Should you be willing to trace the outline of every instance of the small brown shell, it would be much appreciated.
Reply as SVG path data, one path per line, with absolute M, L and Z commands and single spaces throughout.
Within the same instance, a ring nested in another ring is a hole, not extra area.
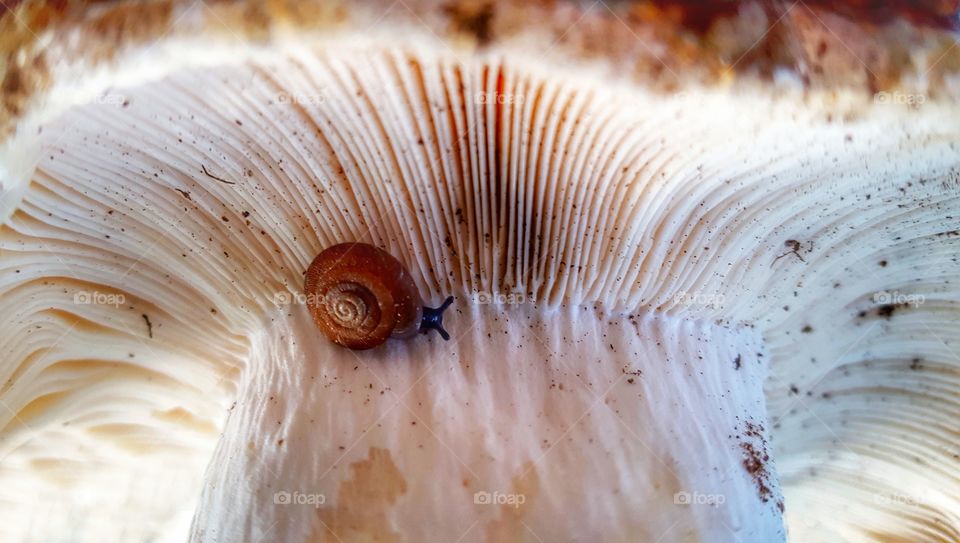
M 390 337 L 403 338 L 416 334 L 422 318 L 422 299 L 411 276 L 400 262 L 387 252 L 368 244 L 360 243 L 345 243 L 332 246 L 322 251 L 313 261 L 306 272 L 305 289 L 309 309 L 318 327 L 333 342 L 352 349 L 369 349 L 382 343 Z

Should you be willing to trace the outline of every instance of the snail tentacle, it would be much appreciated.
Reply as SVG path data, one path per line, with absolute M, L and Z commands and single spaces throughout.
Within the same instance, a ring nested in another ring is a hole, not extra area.
M 445 341 L 450 339 L 449 333 L 444 329 L 442 320 L 444 311 L 454 302 L 454 296 L 449 296 L 439 308 L 432 308 L 424 306 L 422 312 L 422 319 L 420 325 L 420 330 L 425 334 L 432 329 L 437 331 Z

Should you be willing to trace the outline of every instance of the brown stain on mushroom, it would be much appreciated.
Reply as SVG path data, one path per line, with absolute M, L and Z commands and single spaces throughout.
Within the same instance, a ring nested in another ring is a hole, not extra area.
M 83 468 L 88 466 L 83 463 L 60 457 L 45 457 L 32 459 L 27 463 L 28 467 L 46 480 L 62 486 L 65 493 L 68 494 L 76 490 L 71 487 L 77 484 L 82 478 Z
M 168 423 L 175 424 L 182 427 L 187 427 L 195 431 L 202 433 L 217 434 L 219 430 L 217 426 L 212 420 L 202 418 L 187 410 L 180 407 L 176 407 L 166 410 L 153 412 L 153 417 L 158 420 Z
M 487 524 L 485 539 L 486 543 L 499 543 L 507 541 L 518 541 L 527 539 L 529 530 L 523 520 L 535 502 L 540 489 L 539 476 L 533 462 L 528 461 L 523 466 L 519 473 L 512 478 L 510 494 L 517 496 L 523 496 L 523 504 L 504 504 L 499 506 L 499 518 Z
M 112 58 L 116 51 L 115 44 L 142 43 L 148 43 L 161 36 L 165 30 L 172 24 L 174 1 L 163 1 L 144 3 L 117 3 L 112 5 L 107 9 L 96 14 L 88 24 L 88 28 L 106 44 L 96 51 L 108 58 Z
M 107 443 L 111 446 L 126 450 L 134 455 L 148 455 L 155 454 L 163 449 L 163 445 L 158 443 L 158 437 L 140 424 L 130 423 L 115 423 L 111 424 L 101 424 L 87 428 L 86 433 L 93 437 L 97 442 Z
M 64 52 L 64 56 L 80 57 L 94 64 L 113 59 L 123 46 L 150 43 L 163 37 L 172 27 L 172 16 L 177 0 L 164 0 L 149 2 L 117 2 L 111 3 L 62 0 L 46 0 L 4 4 L 0 10 L 0 108 L 0 137 L 6 137 L 13 132 L 14 124 L 26 111 L 34 96 L 48 89 L 52 83 L 49 65 L 58 63 L 61 59 L 50 59 L 46 47 L 37 47 L 46 31 L 62 34 L 73 28 L 83 29 L 77 45 Z
M 477 44 L 494 43 L 537 29 L 554 34 L 556 48 L 581 61 L 610 60 L 629 67 L 635 77 L 668 92 L 680 82 L 674 74 L 682 70 L 703 82 L 728 84 L 736 71 L 770 78 L 778 66 L 792 66 L 803 73 L 806 83 L 848 86 L 852 76 L 870 93 L 908 86 L 916 70 L 910 51 L 923 39 L 931 65 L 919 68 L 931 85 L 926 94 L 938 94 L 948 76 L 960 66 L 960 53 L 950 32 L 936 30 L 955 23 L 955 0 L 930 8 L 896 6 L 878 21 L 858 14 L 874 12 L 824 1 L 811 8 L 793 9 L 787 14 L 768 10 L 757 26 L 767 31 L 759 37 L 741 30 L 752 22 L 749 16 L 738 17 L 736 9 L 710 13 L 705 26 L 702 6 L 677 11 L 677 0 L 629 3 L 606 10 L 587 10 L 571 2 L 512 0 L 451 0 L 443 2 L 408 0 L 405 10 L 392 10 L 391 19 L 428 25 L 438 37 L 472 36 Z M 170 36 L 211 34 L 256 41 L 269 39 L 279 28 L 308 29 L 345 27 L 355 17 L 348 0 L 227 0 L 196 8 L 187 0 L 161 0 L 153 2 L 83 2 L 79 0 L 38 0 L 0 4 L 0 82 L 17 92 L 4 93 L 0 105 L 0 136 L 9 135 L 36 95 L 50 87 L 48 65 L 82 59 L 95 64 L 114 58 L 125 46 L 152 43 Z M 79 46 L 58 53 L 65 58 L 54 58 L 38 44 L 47 31 L 60 36 L 77 30 Z M 658 55 L 636 44 L 638 34 L 657 45 Z M 896 16 L 907 16 L 917 27 L 894 24 Z M 197 17 L 180 17 L 181 13 L 193 9 Z M 837 35 L 841 35 L 844 46 L 837 46 Z M 731 67 L 730 58 L 740 60 Z
M 6 2 L 0 6 L 0 63 L 0 136 L 7 136 L 12 130 L 12 121 L 23 114 L 30 99 L 34 93 L 48 86 L 49 74 L 47 63 L 42 53 L 31 51 L 31 45 L 37 38 L 37 32 L 51 21 L 60 17 L 62 12 L 62 6 L 49 6 L 45 3 L 35 3 L 20 5 L 16 3 Z
M 493 25 L 496 9 L 495 4 L 489 0 L 460 0 L 446 4 L 445 9 L 450 18 L 450 22 L 456 32 L 472 35 L 480 47 L 490 44 L 494 35 Z
M 12 55 L 6 59 L 6 70 L 0 81 L 0 96 L 2 96 L 2 111 L 0 111 L 0 121 L 3 121 L 6 115 L 17 116 L 24 112 L 30 97 L 35 90 L 44 87 L 48 79 L 48 69 L 44 57 L 38 56 L 20 62 Z
M 872 530 L 866 530 L 864 533 L 864 541 L 871 541 L 879 543 L 916 543 L 917 540 L 913 537 L 896 535 Z M 935 526 L 931 526 L 935 534 L 937 527 Z M 945 539 L 937 539 L 932 541 L 948 541 Z
M 350 464 L 351 478 L 340 483 L 334 508 L 319 508 L 311 535 L 307 541 L 315 543 L 358 541 L 401 542 L 401 535 L 391 529 L 392 522 L 388 514 L 390 509 L 407 490 L 407 482 L 393 460 L 389 451 L 381 448 L 370 447 L 367 459 Z

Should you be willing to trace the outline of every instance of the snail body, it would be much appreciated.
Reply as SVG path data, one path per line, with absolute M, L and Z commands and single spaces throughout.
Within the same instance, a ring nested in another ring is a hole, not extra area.
M 307 305 L 316 324 L 331 341 L 342 346 L 359 350 L 376 347 L 390 338 L 406 339 L 422 330 L 436 329 L 446 340 L 448 335 L 442 326 L 442 312 L 454 301 L 450 296 L 440 308 L 423 307 L 422 298 L 411 276 L 401 262 L 387 252 L 372 245 L 361 243 L 345 243 L 329 247 L 317 255 L 306 271 L 304 288 L 307 295 Z

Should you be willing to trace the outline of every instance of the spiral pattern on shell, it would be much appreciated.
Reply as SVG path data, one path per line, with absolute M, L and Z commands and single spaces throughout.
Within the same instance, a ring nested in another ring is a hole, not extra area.
M 332 246 L 321 252 L 313 261 L 306 272 L 305 283 L 308 307 L 318 327 L 333 342 L 352 349 L 367 349 L 377 346 L 391 337 L 403 338 L 415 334 L 419 327 L 422 313 L 422 302 L 413 280 L 402 264 L 389 253 L 371 245 L 359 243 L 346 243 Z

